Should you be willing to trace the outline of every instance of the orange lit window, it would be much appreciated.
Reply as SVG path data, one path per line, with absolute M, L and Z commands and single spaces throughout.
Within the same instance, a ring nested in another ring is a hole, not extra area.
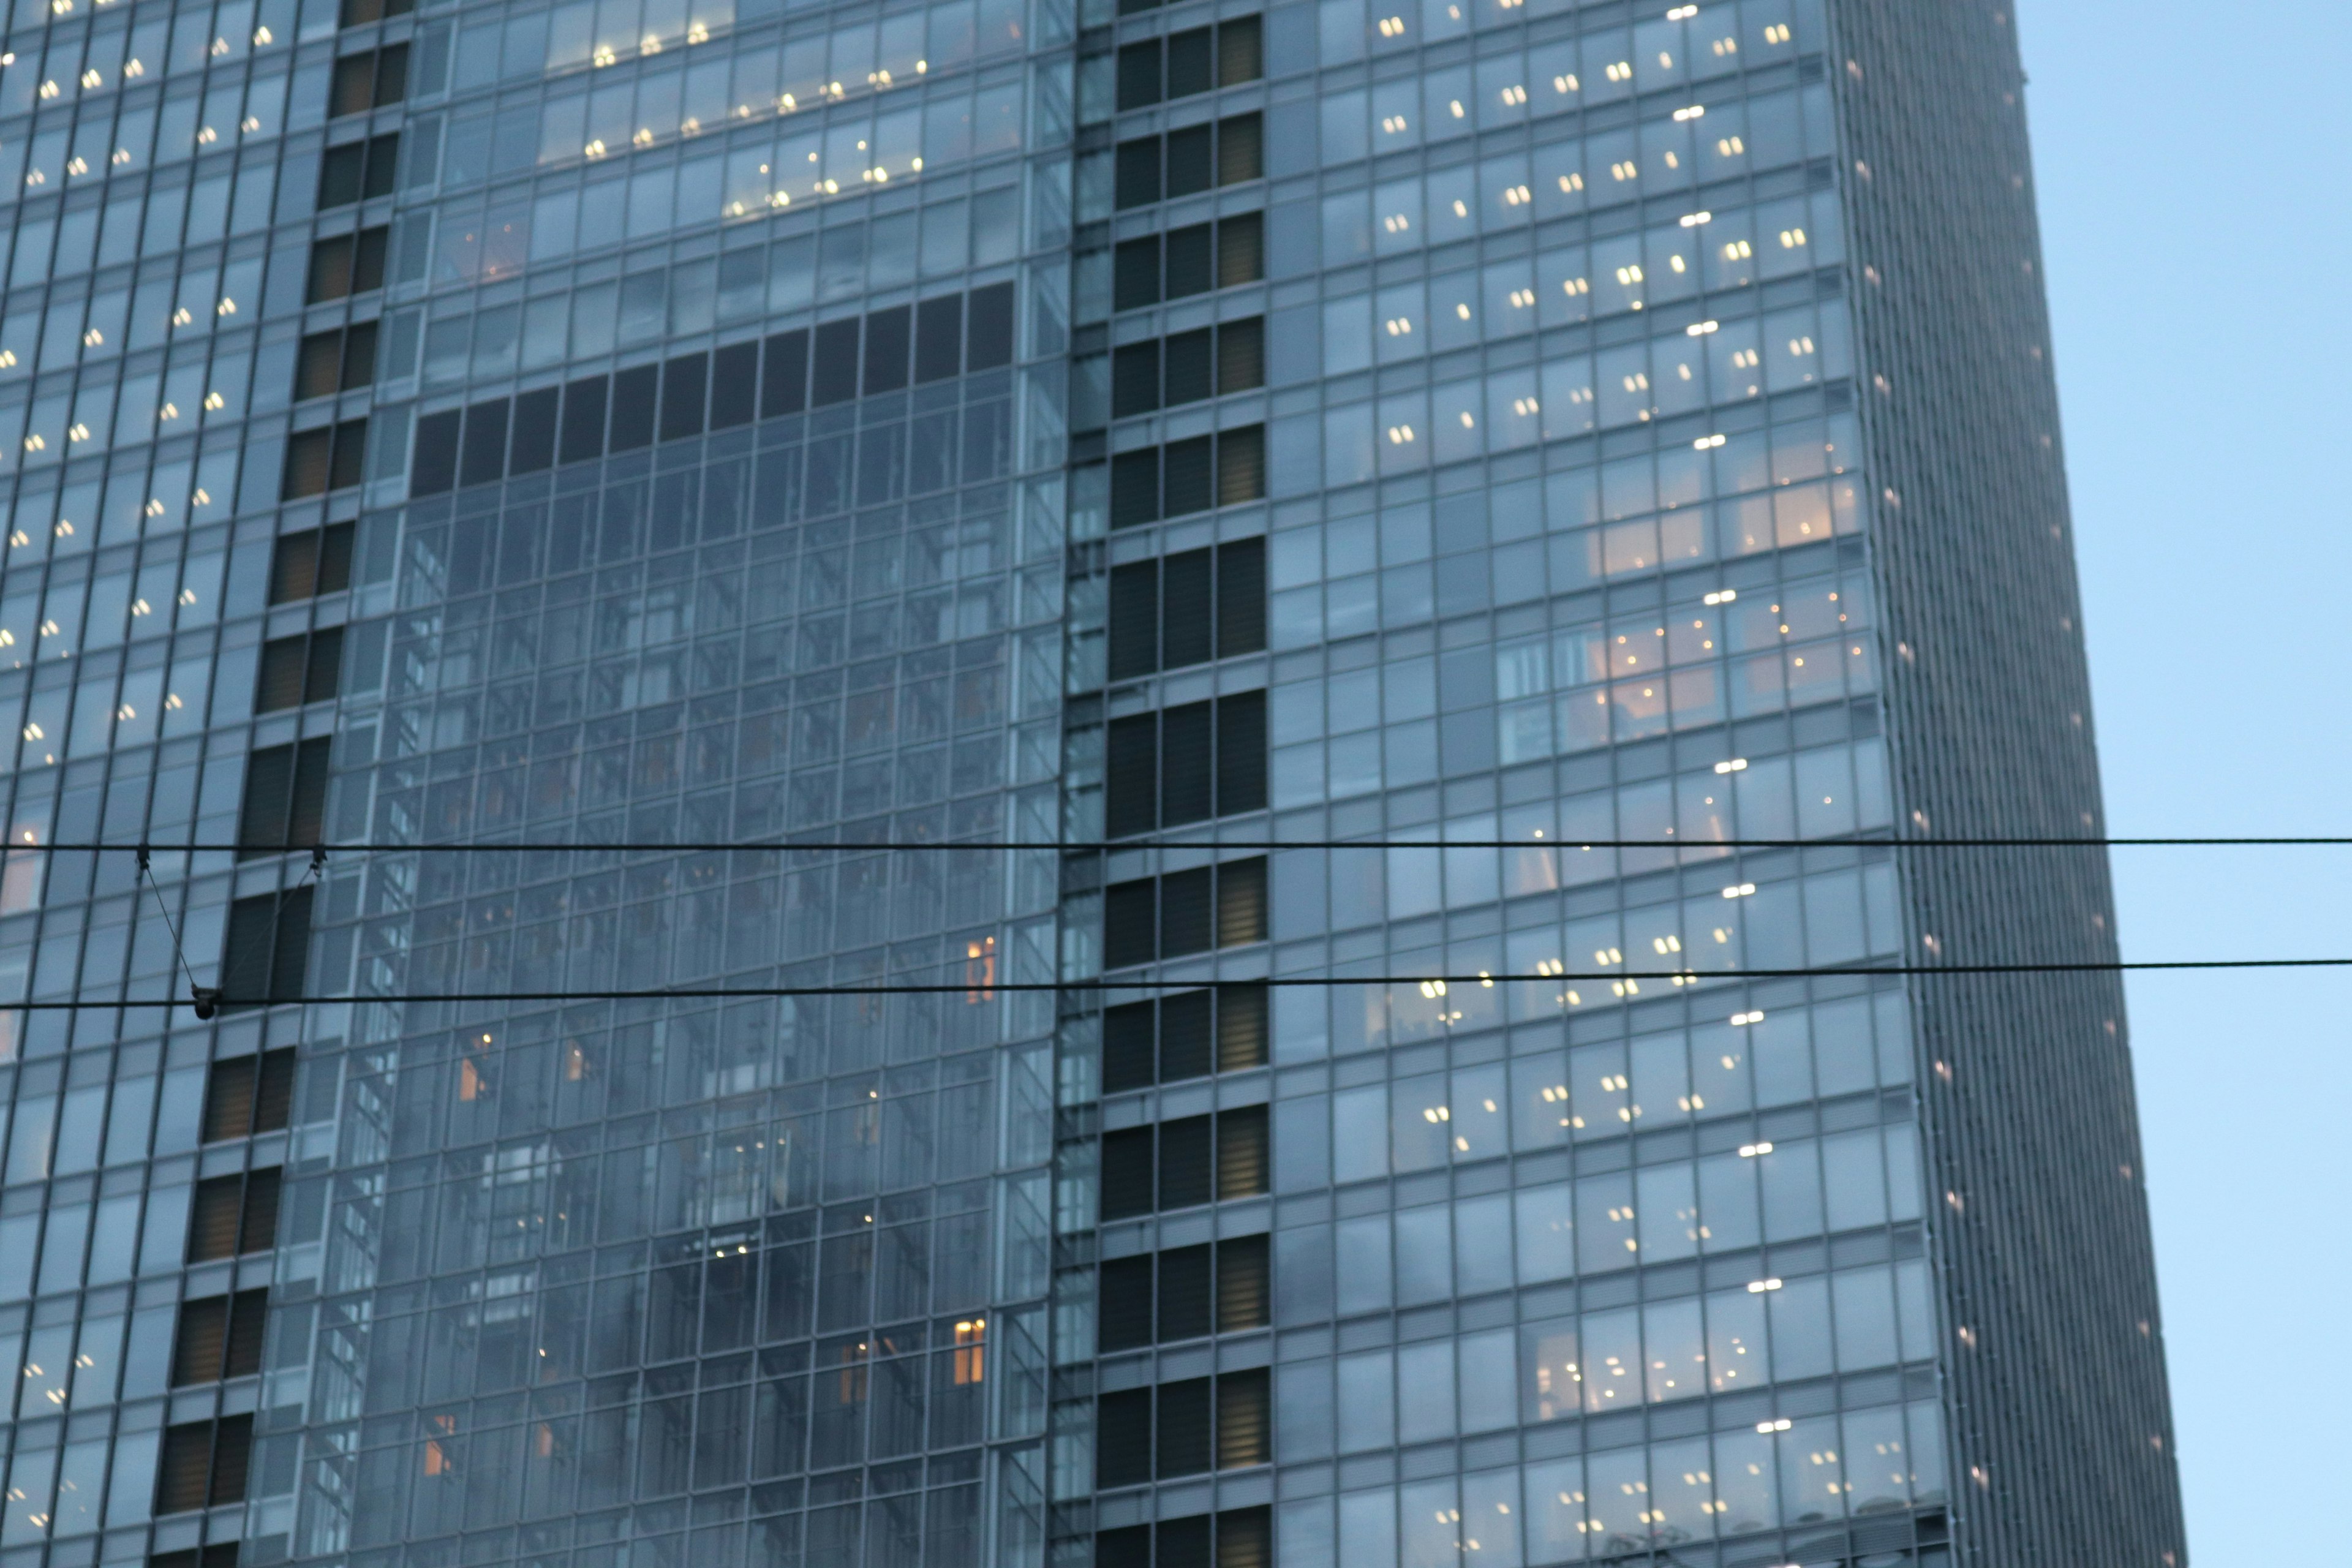
M 992 935 L 983 939 L 968 942 L 966 966 L 967 1003 L 975 1005 L 994 999 L 993 985 L 995 975 L 996 939 Z
M 955 1326 L 955 1349 L 953 1354 L 953 1383 L 958 1385 L 975 1384 L 983 1381 L 985 1319 L 958 1321 Z
M 488 1087 L 485 1073 L 478 1063 L 478 1058 L 485 1059 L 493 1043 L 493 1036 L 486 1031 L 463 1042 L 467 1054 L 460 1063 L 458 1094 L 461 1101 L 473 1101 L 487 1092 Z
M 455 1474 L 454 1458 L 443 1440 L 455 1435 L 456 1419 L 452 1415 L 431 1417 L 430 1426 L 442 1436 L 426 1439 L 424 1457 L 424 1474 L 429 1478 Z

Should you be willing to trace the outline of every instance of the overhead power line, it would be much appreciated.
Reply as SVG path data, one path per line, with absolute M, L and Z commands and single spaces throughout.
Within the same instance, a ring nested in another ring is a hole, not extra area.
M 1903 964 L 1785 967 L 1700 972 L 1673 969 L 1542 973 L 1279 976 L 1234 981 L 1139 976 L 1030 982 L 972 980 L 961 982 L 611 988 L 377 994 L 271 999 L 226 997 L 210 991 L 197 1000 L 213 1008 L 233 1008 L 301 1004 L 491 1004 L 772 999 L 794 997 L 1024 994 L 1145 989 L 1184 990 L 1217 984 L 1301 988 L 1354 985 L 1487 987 L 1523 983 L 1560 986 L 1633 981 L 1696 983 L 1819 977 L 2028 975 L 2161 972 L 2292 970 L 2352 968 L 2352 956 L 2300 958 Z M 186 996 L 115 1000 L 59 1000 L 0 1004 L 0 1011 L 57 1011 L 170 1007 L 191 1005 Z
M 1581 838 L 1370 839 L 1181 839 L 1148 836 L 1113 840 L 929 840 L 882 842 L 753 839 L 735 841 L 630 841 L 612 843 L 478 842 L 412 843 L 363 841 L 340 845 L 277 847 L 222 842 L 124 844 L 79 841 L 11 844 L 10 851 L 165 854 L 247 851 L 265 854 L 543 853 L 669 854 L 833 851 L 841 853 L 1044 851 L 1076 854 L 1152 848 L 1285 849 L 1701 849 L 1757 850 L 1867 846 L 1903 848 L 2321 847 L 2352 846 L 2352 836 L 2152 836 L 2075 837 L 1853 837 L 1832 838 Z

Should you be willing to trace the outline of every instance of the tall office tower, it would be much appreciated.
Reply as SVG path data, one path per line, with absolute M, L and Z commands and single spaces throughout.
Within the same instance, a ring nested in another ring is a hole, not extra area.
M 1893 968 L 2113 958 L 2098 850 L 1891 848 L 1891 837 L 2095 836 L 2098 806 L 2014 43 L 2003 11 L 1841 0 L 1087 0 L 16 1 L 0 53 L 1 693 L 16 735 L 0 895 L 0 1357 L 13 1357 L 0 1568 L 312 1563 L 369 1568 L 1530 1568 L 1580 1562 L 2179 1564 L 2181 1535 L 2118 985 L 2112 975 L 1912 974 Z

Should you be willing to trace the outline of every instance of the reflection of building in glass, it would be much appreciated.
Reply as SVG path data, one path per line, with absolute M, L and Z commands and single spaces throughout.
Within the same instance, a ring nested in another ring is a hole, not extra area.
M 1902 978 L 1874 964 L 2110 956 L 2101 861 L 1891 850 L 1893 832 L 2088 833 L 2097 811 L 2014 56 L 2003 16 L 1773 0 L 1683 5 L 901 4 L 19 1 L 0 49 L 1 686 L 16 737 L 0 887 L 0 1348 L 16 1358 L 0 1567 L 556 1564 L 1512 1568 L 1668 1548 L 1727 1562 L 2164 1559 L 2180 1536 L 2117 992 L 2107 979 Z M 199 986 L 217 1016 L 131 1005 Z

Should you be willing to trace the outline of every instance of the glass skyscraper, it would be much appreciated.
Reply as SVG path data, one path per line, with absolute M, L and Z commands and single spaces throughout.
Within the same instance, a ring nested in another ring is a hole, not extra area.
M 14 740 L 0 893 L 0 1358 L 10 1373 L 0 1567 L 362 1568 L 1538 1568 L 1570 1562 L 2179 1564 L 2183 1546 L 2118 980 L 1913 970 L 2116 955 L 2099 850 L 1893 847 L 1894 837 L 2097 836 L 2099 804 L 2012 18 L 1981 0 L 14 0 L 0 56 L 0 688 Z

